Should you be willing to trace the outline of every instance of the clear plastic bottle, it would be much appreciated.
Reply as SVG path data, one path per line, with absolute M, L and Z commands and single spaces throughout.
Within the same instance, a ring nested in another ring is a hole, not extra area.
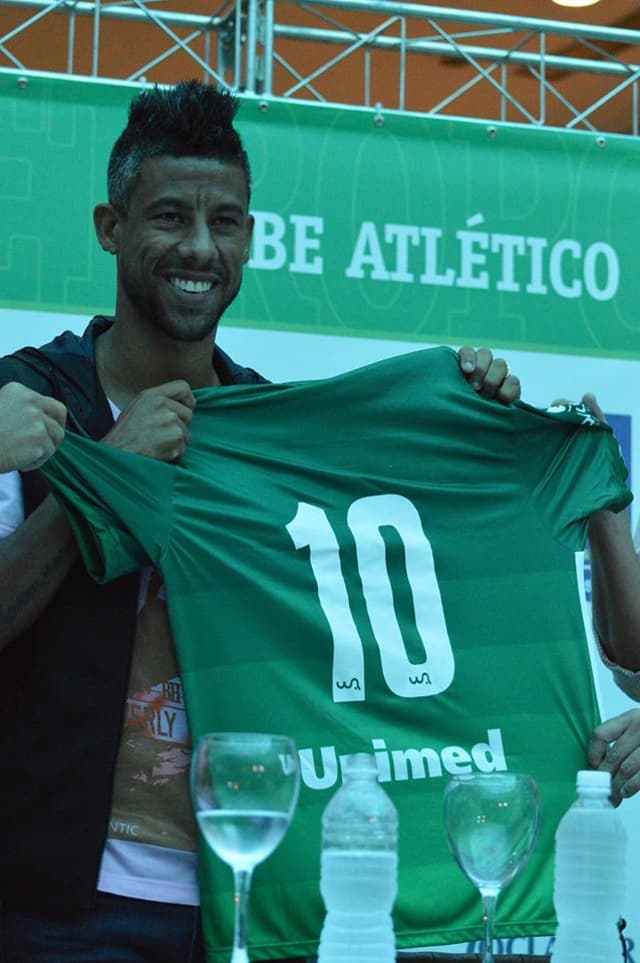
M 395 940 L 391 914 L 397 891 L 397 849 L 398 819 L 395 807 L 378 782 L 378 775 L 374 757 L 366 754 L 357 754 L 347 758 L 343 772 L 343 784 L 328 803 L 322 818 L 321 892 L 327 912 L 321 934 L 317 963 L 396 963 Z
M 617 812 L 610 802 L 610 775 L 604 772 L 580 771 L 577 775 L 578 798 L 563 817 L 556 831 L 554 901 L 558 924 L 552 955 L 553 963 L 621 963 L 622 949 L 616 923 L 621 913 L 625 892 L 626 854 L 626 831 Z

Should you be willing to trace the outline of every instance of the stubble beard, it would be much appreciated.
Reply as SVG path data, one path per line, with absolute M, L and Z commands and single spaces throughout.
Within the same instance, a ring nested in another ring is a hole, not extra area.
M 122 288 L 139 317 L 154 327 L 159 329 L 171 339 L 183 343 L 194 343 L 212 337 L 217 327 L 220 318 L 237 295 L 240 287 L 240 280 L 236 285 L 234 290 L 224 298 L 221 306 L 214 307 L 211 313 L 203 313 L 173 310 L 165 304 L 159 296 L 148 292 L 123 274 L 121 278 Z

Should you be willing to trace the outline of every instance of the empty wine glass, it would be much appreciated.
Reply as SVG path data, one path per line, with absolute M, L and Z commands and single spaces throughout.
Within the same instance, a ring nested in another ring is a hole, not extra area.
M 233 869 L 235 894 L 234 935 L 231 963 L 248 963 L 247 945 L 249 897 L 252 874 L 256 865 L 266 859 L 281 841 L 293 816 L 299 792 L 299 766 L 296 748 L 292 740 L 284 736 L 267 734 L 222 732 L 202 735 L 194 750 L 191 773 L 193 800 L 199 825 L 208 846 Z
M 499 893 L 513 878 L 525 863 L 533 849 L 538 835 L 540 816 L 539 796 L 535 780 L 529 775 L 508 773 L 453 775 L 446 786 L 444 798 L 446 832 L 449 846 L 461 869 L 481 892 L 485 930 L 482 963 L 493 963 L 492 945 L 496 903 Z

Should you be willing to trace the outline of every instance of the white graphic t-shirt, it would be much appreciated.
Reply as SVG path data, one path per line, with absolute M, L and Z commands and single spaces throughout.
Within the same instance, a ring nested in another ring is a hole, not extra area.
M 196 829 L 189 793 L 189 771 L 191 747 L 182 688 L 169 627 L 164 589 L 160 575 L 152 568 L 141 572 L 140 600 L 128 696 L 125 706 L 122 737 L 116 765 L 109 832 L 101 867 L 98 888 L 103 891 L 134 897 L 197 905 L 199 900 L 196 877 Z M 149 896 L 150 884 L 155 895 Z

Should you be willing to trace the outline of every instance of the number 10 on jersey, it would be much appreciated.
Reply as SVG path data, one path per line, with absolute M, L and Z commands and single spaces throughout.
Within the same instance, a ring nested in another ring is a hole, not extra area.
M 455 662 L 447 630 L 440 591 L 435 572 L 433 553 L 416 508 L 405 496 L 385 494 L 357 499 L 348 507 L 346 521 L 355 543 L 357 568 L 369 621 L 378 647 L 384 681 L 391 692 L 403 699 L 437 695 L 449 687 L 454 677 Z M 332 694 L 334 702 L 363 701 L 366 697 L 363 642 L 354 619 L 341 564 L 340 544 L 324 509 L 301 501 L 294 518 L 286 527 L 297 549 L 307 548 L 321 607 L 329 625 L 333 641 Z M 413 602 L 413 614 L 424 657 L 419 663 L 409 660 L 394 599 L 381 527 L 394 528 L 404 547 L 406 573 Z

